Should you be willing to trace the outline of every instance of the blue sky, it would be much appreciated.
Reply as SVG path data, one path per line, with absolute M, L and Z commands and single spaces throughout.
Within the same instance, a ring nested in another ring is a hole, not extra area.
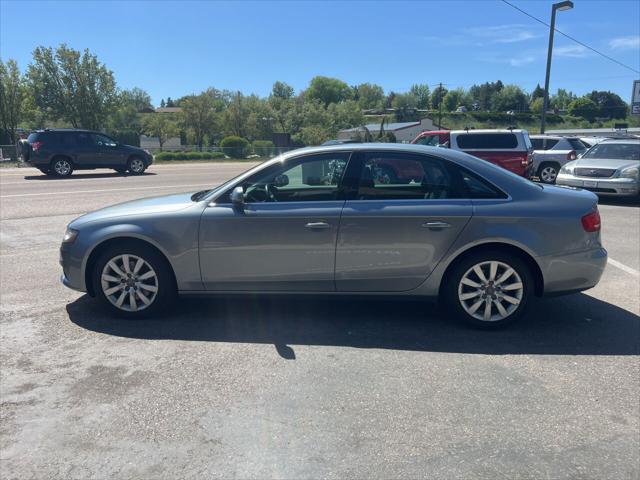
M 213 2 L 134 1 L 128 2 L 55 1 L 35 2 L 0 0 L 0 54 L 4 60 L 15 58 L 23 70 L 31 60 L 31 52 L 37 45 L 54 46 L 64 42 L 76 49 L 88 48 L 113 71 L 120 88 L 141 87 L 150 93 L 155 103 L 168 96 L 175 98 L 211 87 L 267 95 L 275 80 L 287 81 L 299 92 L 315 74 L 339 77 L 351 85 L 368 81 L 382 85 L 386 91 L 406 91 L 413 83 L 444 84 L 451 88 L 500 79 L 507 83 L 516 83 L 528 91 L 544 81 L 548 29 L 498 0 L 419 2 Z M 574 0 L 575 9 L 558 14 L 557 28 L 640 71 L 640 5 L 639 1 Z M 551 84 L 551 91 L 564 87 L 580 94 L 596 89 L 615 91 L 628 102 L 635 74 L 561 37 L 556 35 Z M 510 0 L 517 6 L 548 22 L 551 1 Z

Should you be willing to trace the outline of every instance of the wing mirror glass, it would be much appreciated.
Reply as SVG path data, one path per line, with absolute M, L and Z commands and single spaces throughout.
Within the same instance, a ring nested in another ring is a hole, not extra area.
M 244 206 L 244 191 L 242 186 L 236 186 L 231 193 L 230 197 L 231 199 L 232 205 L 236 208 L 242 209 Z
M 282 175 L 278 175 L 274 180 L 274 186 L 279 187 L 283 187 L 288 185 L 289 183 L 289 178 L 287 175 L 283 174 Z

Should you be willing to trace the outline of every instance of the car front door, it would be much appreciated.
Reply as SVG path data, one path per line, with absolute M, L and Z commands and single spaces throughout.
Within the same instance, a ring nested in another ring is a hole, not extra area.
M 124 167 L 126 160 L 124 153 L 119 148 L 117 142 L 107 136 L 99 134 L 92 134 L 92 137 L 95 147 L 99 154 L 98 159 L 99 166 L 107 168 Z
M 94 168 L 100 166 L 101 162 L 101 155 L 96 144 L 92 133 L 88 132 L 78 132 L 74 134 L 75 136 L 75 146 L 74 150 L 75 156 L 75 166 L 78 168 Z
M 350 193 L 343 209 L 337 243 L 336 258 L 336 291 L 366 291 L 395 292 L 412 290 L 420 285 L 429 275 L 469 221 L 472 214 L 472 205 L 469 199 L 462 198 L 460 181 L 444 160 L 426 155 L 400 152 L 366 152 L 354 156 L 344 180 Z M 380 175 L 381 167 L 394 169 L 393 181 L 389 181 L 389 175 Z
M 334 153 L 299 156 L 267 167 L 242 182 L 245 204 L 241 209 L 230 203 L 230 191 L 224 194 L 205 209 L 202 215 L 199 240 L 201 273 L 205 288 L 209 290 L 246 291 L 334 291 L 335 248 L 341 212 L 345 202 L 340 182 L 351 152 L 338 151 Z

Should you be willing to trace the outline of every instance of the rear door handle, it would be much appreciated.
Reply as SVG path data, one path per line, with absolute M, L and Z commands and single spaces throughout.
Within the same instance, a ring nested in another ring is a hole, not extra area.
M 451 224 L 445 222 L 439 221 L 430 221 L 432 222 L 427 222 L 422 224 L 422 227 L 433 229 L 437 229 L 450 228 Z
M 310 222 L 305 225 L 305 228 L 312 229 L 324 229 L 331 228 L 329 224 L 325 222 Z

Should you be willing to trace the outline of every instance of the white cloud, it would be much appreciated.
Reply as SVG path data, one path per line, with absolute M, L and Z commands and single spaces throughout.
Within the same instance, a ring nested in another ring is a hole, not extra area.
M 526 65 L 535 61 L 537 59 L 532 55 L 528 55 L 530 56 L 523 56 L 511 58 L 509 60 L 509 64 L 512 66 L 517 67 Z
M 490 44 L 513 43 L 526 41 L 540 36 L 529 29 L 523 24 L 508 24 L 504 25 L 468 28 L 464 30 L 466 34 L 480 40 Z
M 562 57 L 579 58 L 584 58 L 590 55 L 590 51 L 582 45 L 568 45 L 564 46 L 554 47 L 553 52 L 554 55 Z
M 640 35 L 636 35 L 634 36 L 630 36 L 620 37 L 614 38 L 609 41 L 609 47 L 612 49 L 617 49 L 621 50 L 628 49 L 635 49 L 640 48 Z

